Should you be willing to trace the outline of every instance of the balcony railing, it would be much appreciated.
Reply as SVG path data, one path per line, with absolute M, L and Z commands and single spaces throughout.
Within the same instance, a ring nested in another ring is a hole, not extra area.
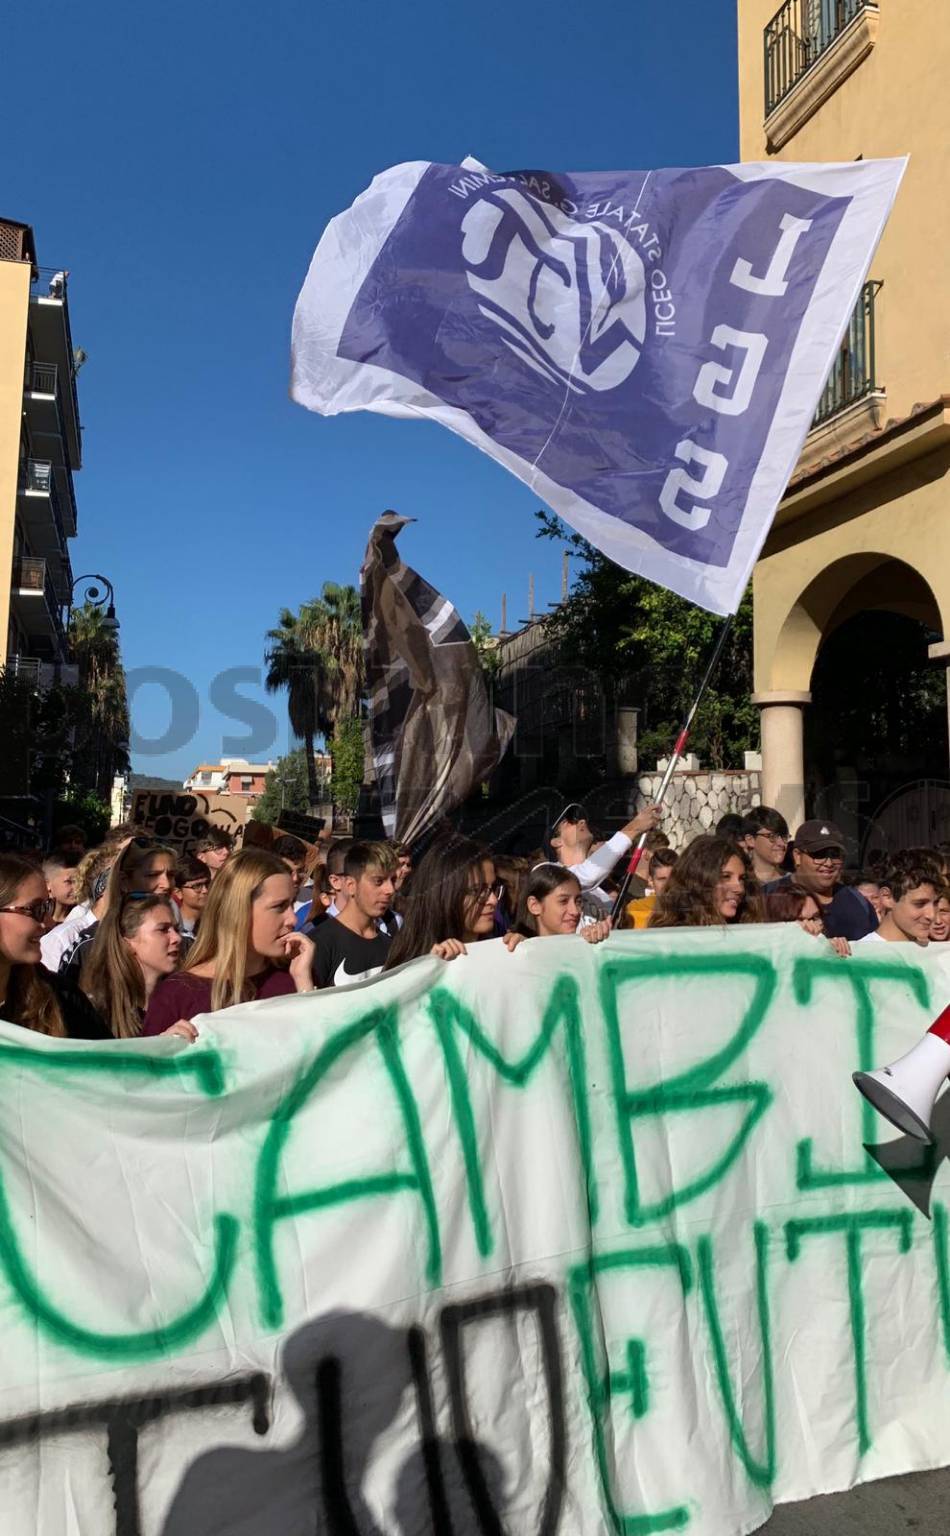
M 55 686 L 74 687 L 78 686 L 79 670 L 75 663 L 51 663 L 34 657 L 19 655 L 9 655 L 6 659 L 6 672 L 8 676 L 13 677 L 34 687 L 49 688 Z
M 876 378 L 875 345 L 875 300 L 882 285 L 879 280 L 864 284 L 861 297 L 853 312 L 844 340 L 821 397 L 812 425 L 817 426 L 880 388 Z
M 26 682 L 34 686 L 38 685 L 40 664 L 39 659 L 18 655 L 12 655 L 7 657 L 5 670 L 8 676 L 13 677 L 20 681 Z
M 769 116 L 784 98 L 861 10 L 876 6 L 877 0 L 786 0 L 764 30 L 765 116 Z
M 54 364 L 32 361 L 27 364 L 26 388 L 37 393 L 53 395 L 58 397 L 58 367 Z
M 14 560 L 13 571 L 13 588 L 22 592 L 27 591 L 43 593 L 46 581 L 46 563 L 44 559 L 24 556 Z

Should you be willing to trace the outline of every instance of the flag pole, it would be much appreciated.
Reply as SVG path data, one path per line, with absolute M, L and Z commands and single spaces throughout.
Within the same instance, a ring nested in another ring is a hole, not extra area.
M 682 728 L 676 740 L 661 782 L 655 803 L 659 805 L 663 804 L 678 763 L 683 755 L 697 711 L 711 680 L 733 627 L 735 614 L 729 614 L 724 619 L 697 692 L 689 708 Z M 641 836 L 631 855 L 625 875 L 611 914 L 612 923 L 616 928 L 623 912 L 630 882 L 641 860 L 648 835 L 645 831 Z

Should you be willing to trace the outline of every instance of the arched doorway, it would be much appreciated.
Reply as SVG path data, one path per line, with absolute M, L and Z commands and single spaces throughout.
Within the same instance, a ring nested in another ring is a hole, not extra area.
M 838 821 L 856 847 L 862 846 L 876 809 L 908 783 L 948 779 L 948 736 L 946 665 L 935 667 L 927 652 L 947 630 L 934 590 L 918 569 L 885 552 L 866 551 L 845 556 L 817 570 L 785 611 L 756 611 L 756 671 L 760 691 L 755 697 L 762 708 L 763 798 L 783 809 L 791 823 L 813 813 Z
M 928 647 L 940 637 L 931 624 L 906 612 L 864 607 L 833 626 L 820 647 L 811 677 L 811 704 L 805 712 L 804 752 L 806 801 L 813 814 L 837 822 L 861 852 L 907 845 L 908 839 L 924 842 L 943 839 L 947 832 L 935 824 L 941 800 L 939 785 L 947 773 L 947 674 L 928 660 Z

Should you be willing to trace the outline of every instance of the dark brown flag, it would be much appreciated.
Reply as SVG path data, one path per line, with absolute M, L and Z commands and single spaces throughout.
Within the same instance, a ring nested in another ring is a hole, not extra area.
M 515 723 L 509 714 L 493 709 L 469 630 L 452 604 L 399 559 L 395 539 L 410 519 L 386 511 L 372 529 L 361 573 L 362 609 L 372 762 L 386 835 L 411 844 L 465 799 L 475 785 L 492 773 L 512 737 Z

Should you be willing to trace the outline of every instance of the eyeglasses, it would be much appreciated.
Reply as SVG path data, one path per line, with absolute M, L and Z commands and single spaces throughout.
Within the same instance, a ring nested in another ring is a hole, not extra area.
M 760 829 L 755 835 L 763 838 L 778 846 L 785 847 L 789 841 L 788 837 L 762 829 Z
M 0 908 L 0 913 L 4 913 L 28 916 L 37 923 L 44 923 L 52 914 L 55 907 L 55 901 L 51 898 L 44 898 L 25 905 L 11 905 Z
M 504 883 L 497 879 L 493 884 L 468 887 L 467 894 L 468 899 L 478 906 L 482 906 L 490 899 L 499 900 L 504 890 Z
M 841 863 L 843 862 L 843 854 L 837 849 L 830 850 L 822 850 L 807 854 L 815 864 L 823 864 L 827 865 Z
M 184 882 L 182 889 L 197 890 L 210 890 L 210 880 L 206 879 L 196 879 L 196 880 Z

